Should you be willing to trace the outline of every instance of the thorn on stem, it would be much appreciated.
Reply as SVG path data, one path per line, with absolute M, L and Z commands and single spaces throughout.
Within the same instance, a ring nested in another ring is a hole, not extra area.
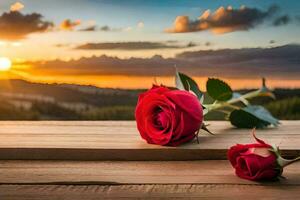
M 206 125 L 203 123 L 201 127 L 201 129 L 202 129 L 211 134 L 212 135 L 216 135 L 214 134 L 206 127 L 210 125 Z

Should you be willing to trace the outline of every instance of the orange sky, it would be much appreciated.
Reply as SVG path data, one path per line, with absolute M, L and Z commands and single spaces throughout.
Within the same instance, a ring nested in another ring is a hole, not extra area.
M 14 79 L 22 79 L 33 82 L 42 83 L 66 83 L 84 85 L 92 85 L 100 87 L 114 88 L 133 89 L 139 89 L 150 88 L 154 82 L 161 84 L 169 86 L 175 86 L 174 81 L 174 77 L 168 76 L 159 77 L 135 76 L 123 76 L 117 75 L 113 76 L 89 75 L 79 75 L 74 76 L 62 75 L 50 75 L 52 76 L 43 75 L 39 76 L 33 75 L 23 72 L 13 70 L 8 72 L 0 72 L 0 79 L 5 79 L 9 78 Z M 234 89 L 255 88 L 259 88 L 261 85 L 261 79 L 238 79 L 217 77 L 227 82 Z M 300 81 L 298 80 L 267 79 L 267 86 L 271 88 L 300 88 Z M 205 92 L 205 85 L 208 77 L 193 77 L 198 84 L 201 90 Z
M 234 89 L 260 87 L 260 76 L 266 76 L 270 87 L 300 87 L 300 82 L 296 76 L 300 73 L 298 55 L 300 30 L 297 19 L 300 8 L 298 1 L 282 1 L 254 2 L 250 1 L 245 5 L 235 1 L 228 1 L 222 4 L 211 1 L 186 0 L 125 1 L 118 0 L 112 1 L 97 1 L 71 0 L 58 1 L 44 0 L 37 1 L 33 0 L 2 0 L 0 4 L 0 57 L 9 58 L 13 63 L 12 69 L 7 72 L 0 72 L 0 78 L 19 78 L 35 82 L 52 83 L 70 83 L 119 88 L 149 88 L 153 82 L 153 77 L 157 75 L 157 81 L 167 85 L 173 85 L 172 66 L 178 64 L 185 74 L 193 74 L 203 90 L 208 75 L 224 76 Z M 21 65 L 17 63 L 34 63 L 31 67 L 27 64 Z M 53 60 L 71 61 L 67 62 L 50 62 Z M 45 61 L 48 65 L 42 65 L 40 61 Z M 235 15 L 238 20 L 230 18 Z

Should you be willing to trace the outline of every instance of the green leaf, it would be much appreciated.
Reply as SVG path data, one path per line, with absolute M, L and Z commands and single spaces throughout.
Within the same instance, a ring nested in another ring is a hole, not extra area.
M 206 84 L 207 93 L 214 99 L 220 101 L 226 101 L 231 99 L 233 95 L 233 92 L 229 85 L 223 81 L 218 79 L 210 78 L 209 78 Z
M 251 106 L 251 105 L 237 110 L 232 111 L 229 117 L 231 124 L 239 128 L 252 128 L 256 127 L 257 128 L 264 128 L 270 125 L 278 126 L 279 122 L 279 121 L 270 114 L 270 112 L 263 107 L 261 106 Z
M 184 90 L 191 91 L 196 95 L 199 100 L 201 100 L 203 95 L 199 88 L 197 84 L 193 79 L 188 76 L 184 74 L 179 72 L 176 69 L 176 77 L 175 79 L 176 83 L 176 87 L 181 90 Z

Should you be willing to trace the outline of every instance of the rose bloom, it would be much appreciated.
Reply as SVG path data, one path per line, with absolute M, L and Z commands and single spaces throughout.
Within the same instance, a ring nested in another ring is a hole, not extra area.
M 138 130 L 139 130 L 141 137 L 151 144 L 155 144 L 173 146 L 177 146 L 191 140 L 195 137 L 196 133 L 201 127 L 203 120 L 203 110 L 199 100 L 198 100 L 196 96 L 187 91 L 177 90 L 172 90 L 163 86 L 154 86 L 151 89 L 139 95 L 139 97 L 135 112 L 135 116 Z
M 230 162 L 235 169 L 236 175 L 240 177 L 245 179 L 257 181 L 264 180 L 273 180 L 282 174 L 283 168 L 277 161 L 277 157 L 276 153 L 271 149 L 273 149 L 271 145 L 265 143 L 264 141 L 260 140 L 254 136 L 257 142 L 258 143 L 250 144 L 241 145 L 243 144 L 238 144 L 230 148 L 227 155 Z

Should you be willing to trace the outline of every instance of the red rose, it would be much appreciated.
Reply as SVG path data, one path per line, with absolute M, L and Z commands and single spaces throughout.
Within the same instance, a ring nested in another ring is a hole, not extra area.
M 160 86 L 153 86 L 151 89 L 144 93 L 140 94 L 136 108 L 135 115 L 137 126 L 142 138 L 146 140 L 149 143 L 163 145 L 176 146 L 191 140 L 195 137 L 195 132 L 200 129 L 203 119 L 203 110 L 201 105 L 196 96 L 186 91 L 178 90 L 171 90 L 166 87 Z
M 235 169 L 236 175 L 242 178 L 250 180 L 271 180 L 276 178 L 282 174 L 283 167 L 279 165 L 278 160 L 278 155 L 272 147 L 271 145 L 265 143 L 264 141 L 260 140 L 254 136 L 258 143 L 241 145 L 243 144 L 238 144 L 230 148 L 227 155 L 230 162 Z

